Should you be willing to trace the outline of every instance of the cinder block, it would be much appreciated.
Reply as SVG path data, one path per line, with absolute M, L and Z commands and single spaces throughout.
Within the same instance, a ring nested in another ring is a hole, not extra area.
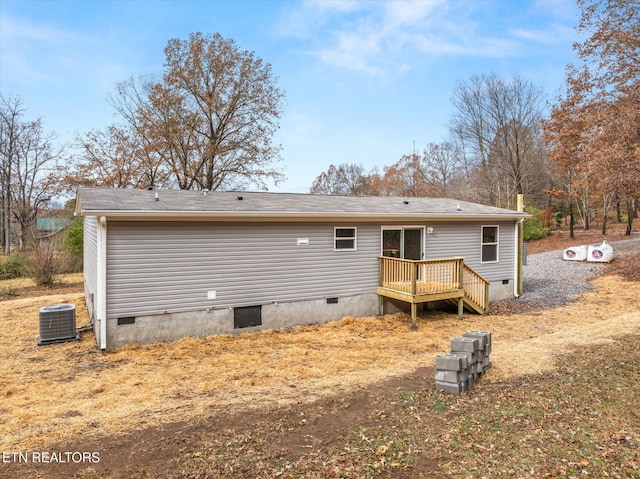
M 465 382 L 450 383 L 446 382 L 442 382 L 436 381 L 436 390 L 455 394 L 459 394 L 465 390 Z
M 457 383 L 466 380 L 468 376 L 465 372 L 458 371 L 444 370 L 436 370 L 435 374 L 435 378 L 436 382 Z
M 480 345 L 479 349 L 484 349 L 487 344 L 487 340 L 485 336 L 485 335 L 473 332 L 465 332 L 467 333 L 463 333 L 462 337 L 469 338 L 477 339 L 480 341 Z
M 466 379 L 465 384 L 465 390 L 469 391 L 474 388 L 475 382 L 475 375 L 472 375 Z
M 467 366 L 467 367 L 472 364 L 473 364 L 474 360 L 474 353 L 470 352 L 458 351 L 454 352 L 449 353 L 456 356 L 462 356 L 466 358 Z
M 451 354 L 436 357 L 436 370 L 461 371 L 467 368 L 468 365 L 466 356 Z
M 491 333 L 487 331 L 477 331 L 473 330 L 463 334 L 463 337 L 471 337 L 482 338 L 483 342 L 483 347 L 491 344 Z
M 489 344 L 485 346 L 484 351 L 485 355 L 488 356 L 490 355 L 492 347 L 491 344 Z
M 475 363 L 482 363 L 485 357 L 484 351 L 480 350 L 482 351 L 477 351 L 473 353 L 472 358 L 472 362 Z
M 481 343 L 480 339 L 476 338 L 464 337 L 456 337 L 451 340 L 451 352 L 470 352 L 472 353 L 481 349 Z

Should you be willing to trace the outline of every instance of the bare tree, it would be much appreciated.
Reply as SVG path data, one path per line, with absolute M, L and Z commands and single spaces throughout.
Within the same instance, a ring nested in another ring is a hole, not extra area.
M 50 174 L 60 153 L 54 147 L 55 134 L 51 133 L 45 134 L 41 118 L 29 122 L 23 119 L 26 110 L 19 99 L 6 99 L 0 96 L 0 155 L 2 167 L 2 209 L 4 249 L 7 255 L 10 251 L 13 236 L 11 231 L 13 219 L 19 227 L 17 238 L 21 248 L 25 245 L 39 210 L 57 190 L 59 183 Z
M 138 139 L 138 146 L 148 157 L 160 162 L 170 174 L 170 181 L 182 189 L 202 189 L 239 188 L 251 184 L 265 189 L 267 179 L 278 183 L 284 176 L 272 163 L 280 159 L 280 147 L 272 144 L 272 135 L 279 127 L 279 119 L 283 110 L 284 93 L 278 88 L 270 66 L 250 52 L 240 50 L 236 44 L 218 34 L 210 35 L 195 33 L 187 40 L 171 39 L 165 49 L 166 61 L 163 79 L 143 78 L 137 81 L 131 79 L 118 85 L 111 102 Z
M 27 123 L 25 132 L 20 141 L 19 153 L 14 164 L 14 175 L 12 187 L 12 195 L 14 204 L 13 213 L 16 220 L 20 227 L 20 248 L 26 246 L 28 239 L 28 235 L 36 221 L 39 210 L 50 201 L 51 197 L 57 190 L 58 184 L 50 174 L 53 170 L 56 161 L 60 155 L 60 151 L 56 150 L 54 146 L 56 135 L 52 133 L 44 133 L 42 121 L 39 117 L 36 121 Z
M 64 165 L 68 172 L 65 181 L 69 186 L 74 187 L 80 184 L 123 188 L 127 187 L 142 188 L 150 186 L 164 186 L 168 184 L 169 173 L 161 161 L 159 156 L 145 148 L 145 141 L 128 128 L 115 125 L 111 125 L 103 130 L 92 130 L 84 134 L 76 134 L 74 141 L 76 147 L 80 153 L 73 158 L 72 164 Z
M 423 156 L 426 172 L 425 178 L 435 194 L 433 196 L 444 197 L 448 197 L 450 184 L 460 175 L 460 169 L 462 164 L 461 153 L 457 147 L 451 142 L 444 142 L 442 143 L 430 143 L 424 151 Z
M 453 104 L 456 110 L 451 121 L 451 134 L 461 148 L 467 161 L 471 160 L 472 168 L 478 172 L 481 184 L 478 199 L 491 204 L 509 204 L 517 193 L 528 194 L 530 181 L 545 163 L 544 150 L 540 148 L 542 108 L 542 91 L 530 82 L 516 75 L 510 81 L 506 81 L 494 74 L 471 77 L 470 81 L 460 83 L 454 93 Z
M 2 200 L 1 216 L 2 240 L 5 254 L 8 255 L 11 250 L 11 220 L 12 202 L 11 193 L 14 167 L 19 151 L 19 142 L 24 130 L 24 126 L 20 120 L 25 110 L 19 98 L 6 98 L 0 95 L 0 160 L 1 164 L 0 173 L 1 196 Z
M 360 164 L 354 164 L 344 163 L 338 166 L 330 165 L 327 171 L 320 174 L 314 181 L 310 190 L 311 194 L 338 195 L 363 195 L 372 194 L 369 175 L 365 173 L 364 166 Z

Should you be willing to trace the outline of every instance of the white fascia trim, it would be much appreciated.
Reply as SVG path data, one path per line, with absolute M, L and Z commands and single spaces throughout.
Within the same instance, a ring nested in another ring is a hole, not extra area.
M 378 222 L 399 221 L 409 222 L 411 221 L 440 220 L 461 222 L 466 221 L 514 221 L 530 215 L 524 214 L 508 214 L 504 215 L 494 214 L 472 214 L 460 215 L 453 213 L 432 213 L 434 212 L 396 214 L 374 213 L 303 212 L 227 212 L 179 211 L 156 211 L 134 210 L 123 211 L 111 210 L 107 211 L 83 210 L 79 213 L 83 216 L 106 216 L 109 220 L 138 221 L 160 221 L 164 220 L 177 221 L 201 220 L 218 221 L 263 221 L 267 222 L 308 221 L 322 221 L 335 222 L 338 218 L 342 221 L 374 221 Z

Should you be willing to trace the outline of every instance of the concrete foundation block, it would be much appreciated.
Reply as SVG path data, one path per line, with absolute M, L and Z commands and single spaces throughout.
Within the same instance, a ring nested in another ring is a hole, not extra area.
M 467 360 L 466 356 L 451 354 L 436 357 L 436 370 L 457 371 L 461 371 L 467 368 L 468 366 Z
M 466 337 L 481 338 L 483 342 L 483 347 L 487 345 L 491 345 L 491 333 L 487 331 L 470 331 L 463 334 L 463 337 Z
M 478 338 L 462 337 L 456 337 L 451 340 L 451 352 L 469 352 L 473 353 L 482 349 L 480 340 Z
M 484 358 L 486 357 L 484 351 L 480 350 L 473 353 L 472 360 L 473 363 L 479 363 L 483 362 Z
M 437 390 L 457 394 L 471 390 L 481 378 L 485 371 L 491 368 L 491 363 L 489 357 L 491 350 L 491 333 L 486 331 L 471 331 L 451 340 L 451 353 L 436 358 L 436 368 L 435 377 Z
M 465 390 L 469 391 L 474 388 L 475 382 L 475 375 L 472 375 L 466 379 L 465 382 Z
M 460 382 L 452 383 L 436 381 L 436 390 L 454 394 L 459 394 L 465 390 L 465 382 Z
M 464 372 L 458 371 L 436 370 L 435 374 L 435 378 L 436 382 L 457 383 L 465 380 L 468 376 Z

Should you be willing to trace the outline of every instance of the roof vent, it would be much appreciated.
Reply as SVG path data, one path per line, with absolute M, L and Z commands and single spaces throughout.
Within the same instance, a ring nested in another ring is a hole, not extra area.
M 243 196 L 237 196 L 237 200 L 242 201 L 244 199 Z
M 455 211 L 461 212 L 462 210 L 460 206 L 460 204 L 457 205 L 457 210 Z
M 148 185 L 150 186 L 147 186 L 147 190 L 151 191 L 153 190 L 153 186 L 152 185 Z
M 157 191 L 155 194 L 155 199 L 154 199 L 155 201 L 159 201 L 159 197 Z
M 59 304 L 40 308 L 39 318 L 40 334 L 38 338 L 38 345 L 42 345 L 79 339 L 79 335 L 76 330 L 75 313 L 75 305 L 71 304 Z
M 409 201 L 408 200 L 404 200 L 403 203 L 404 205 L 408 205 L 409 203 Z
M 209 191 L 209 190 L 205 188 L 203 191 L 203 195 L 206 196 L 207 196 L 207 195 Z

